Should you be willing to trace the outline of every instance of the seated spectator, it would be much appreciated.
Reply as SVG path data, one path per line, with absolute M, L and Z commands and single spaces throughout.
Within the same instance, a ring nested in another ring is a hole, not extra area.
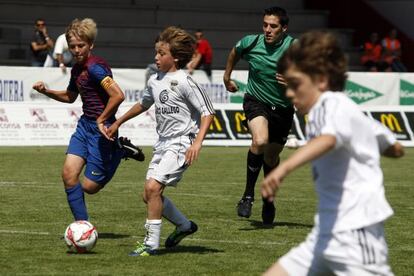
M 202 30 L 198 30 L 194 33 L 197 42 L 196 46 L 196 50 L 192 59 L 187 65 L 187 68 L 190 74 L 196 69 L 200 69 L 200 68 L 206 72 L 206 73 L 210 80 L 211 78 L 212 53 L 212 48 L 210 44 L 207 39 L 204 38 Z
M 40 19 L 36 19 L 34 32 L 31 41 L 30 46 L 32 54 L 32 58 L 31 62 L 32 66 L 43 67 L 48 55 L 53 48 L 54 44 L 53 40 L 48 35 L 46 26 L 44 20 L 39 18 Z
M 389 34 L 389 36 L 385 37 L 382 41 L 383 54 L 383 58 L 391 67 L 393 72 L 406 72 L 407 70 L 404 64 L 402 63 L 401 58 L 401 44 L 399 40 L 397 38 L 397 31 L 396 29 L 392 29 Z
M 385 71 L 390 71 L 389 66 L 382 58 L 382 47 L 380 43 L 378 33 L 374 32 L 370 36 L 368 41 L 366 41 L 363 46 L 364 53 L 361 57 L 361 64 L 365 66 L 368 71 L 372 72 Z
M 71 66 L 72 59 L 72 55 L 69 50 L 68 45 L 66 38 L 65 33 L 63 33 L 57 38 L 53 54 L 53 58 L 54 58 L 56 62 L 55 62 L 61 69 L 63 73 L 66 73 L 66 68 L 67 66 Z

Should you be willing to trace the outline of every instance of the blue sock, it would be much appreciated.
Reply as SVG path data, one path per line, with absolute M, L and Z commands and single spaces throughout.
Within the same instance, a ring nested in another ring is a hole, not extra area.
M 65 189 L 67 195 L 67 199 L 71 210 L 75 220 L 88 220 L 88 216 L 85 203 L 84 197 L 84 193 L 82 187 L 82 186 L 79 182 L 77 185 L 68 189 Z

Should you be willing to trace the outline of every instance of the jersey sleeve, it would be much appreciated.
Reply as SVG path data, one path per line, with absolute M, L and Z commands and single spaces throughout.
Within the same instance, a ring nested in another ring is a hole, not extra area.
M 105 81 L 104 81 L 108 76 L 111 80 L 112 78 L 112 73 L 110 69 L 108 67 L 98 63 L 94 63 L 88 67 L 88 72 L 90 77 L 97 83 L 101 85 L 103 83 L 105 83 Z
M 352 111 L 350 110 L 346 111 L 342 104 L 341 106 L 339 99 L 334 98 L 330 98 L 325 100 L 322 107 L 320 110 L 320 114 L 315 114 L 317 119 L 322 121 L 321 126 L 320 135 L 333 135 L 336 139 L 336 148 L 340 147 L 350 141 L 352 134 Z
M 372 124 L 375 135 L 379 145 L 380 153 L 384 152 L 387 148 L 393 145 L 397 142 L 397 140 L 393 132 L 392 132 L 386 127 L 378 121 L 374 119 L 372 119 Z
M 150 87 L 148 85 L 148 87 L 144 89 L 143 94 L 139 102 L 140 104 L 148 109 L 149 108 L 154 104 L 154 101 L 153 94 Z
M 236 53 L 239 55 L 241 55 L 243 51 L 244 50 L 250 46 L 254 41 L 256 39 L 257 35 L 247 35 L 237 42 L 235 46 Z
M 184 90 L 184 94 L 193 107 L 199 112 L 201 116 L 203 116 L 214 115 L 215 113 L 212 103 L 204 89 L 197 84 L 190 76 L 187 76 L 187 84 Z

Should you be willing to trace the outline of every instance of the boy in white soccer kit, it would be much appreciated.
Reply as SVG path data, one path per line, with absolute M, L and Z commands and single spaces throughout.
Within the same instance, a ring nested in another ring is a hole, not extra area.
M 168 198 L 162 195 L 165 186 L 175 186 L 180 180 L 184 171 L 197 159 L 204 139 L 215 113 L 210 100 L 203 89 L 187 74 L 181 70 L 191 59 L 194 49 L 194 39 L 185 31 L 176 27 L 168 27 L 160 35 L 156 44 L 156 54 L 155 59 L 159 72 L 149 79 L 147 88 L 140 101 L 114 123 L 107 131 L 109 138 L 114 135 L 121 124 L 147 110 L 154 104 L 157 124 L 156 130 L 160 137 L 154 146 L 153 157 L 148 168 L 144 190 L 143 198 L 147 205 L 147 218 L 145 226 L 147 232 L 143 243 L 138 243 L 137 247 L 128 255 L 133 256 L 147 256 L 155 254 L 159 247 L 162 217 L 176 225 L 176 230 L 166 239 L 165 247 L 174 247 L 185 237 L 197 231 L 197 225 L 185 217 Z
M 317 193 L 319 198 L 318 211 L 315 217 L 315 226 L 305 241 L 282 257 L 265 273 L 268 275 L 393 275 L 387 261 L 388 250 L 384 235 L 384 221 L 394 213 L 385 197 L 382 171 L 380 167 L 380 154 L 392 157 L 399 157 L 403 155 L 403 149 L 389 130 L 376 121 L 364 115 L 357 105 L 345 95 L 337 91 L 342 90 L 346 79 L 346 59 L 336 39 L 332 34 L 320 32 L 310 32 L 303 35 L 286 53 L 279 64 L 288 85 L 287 95 L 293 102 L 299 113 L 308 114 L 306 129 L 308 140 L 307 145 L 297 151 L 277 168 L 262 183 L 262 195 L 272 200 L 282 181 L 290 172 L 309 161 L 312 161 L 312 171 Z

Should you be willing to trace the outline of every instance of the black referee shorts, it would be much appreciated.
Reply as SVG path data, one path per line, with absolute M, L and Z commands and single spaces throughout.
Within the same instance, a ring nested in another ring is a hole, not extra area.
M 261 102 L 254 97 L 246 93 L 244 97 L 243 105 L 243 109 L 246 117 L 249 122 L 256 117 L 261 116 L 265 117 L 268 122 L 269 143 L 275 142 L 282 145 L 286 143 L 288 135 L 292 126 L 293 120 L 294 110 L 293 106 L 287 107 L 275 106 L 271 106 L 267 104 Z

